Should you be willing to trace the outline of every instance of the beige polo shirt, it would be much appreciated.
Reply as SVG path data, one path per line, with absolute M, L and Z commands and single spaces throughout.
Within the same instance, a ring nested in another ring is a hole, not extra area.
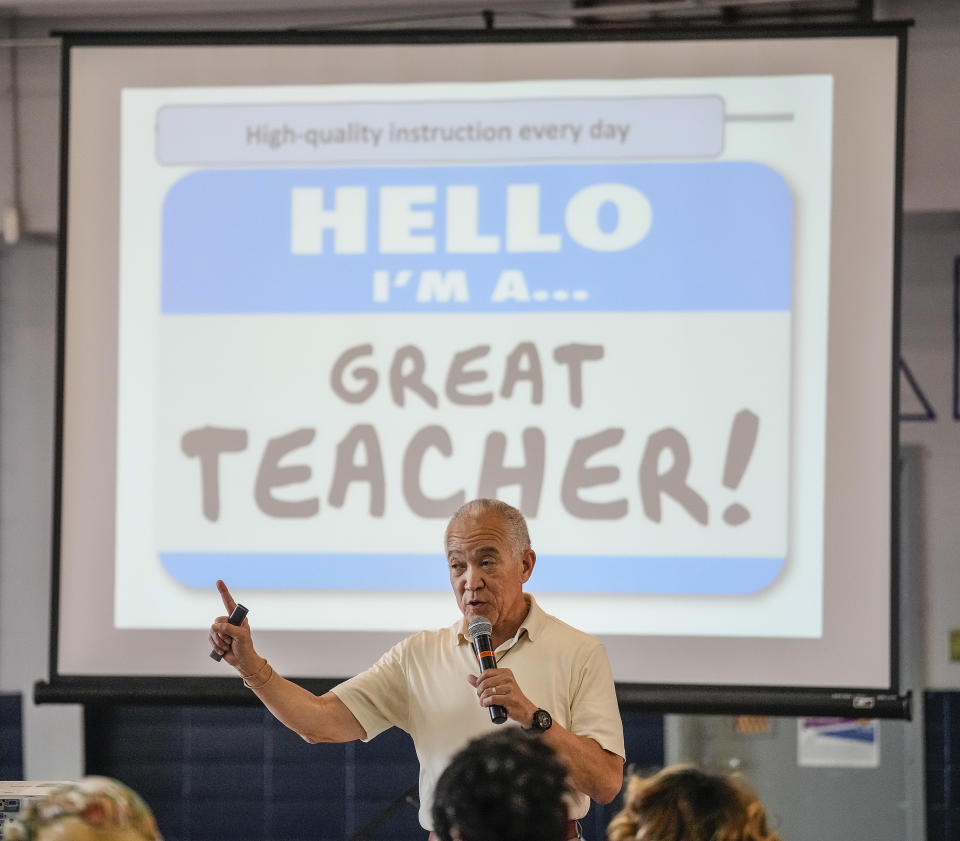
M 363 726 L 368 740 L 394 725 L 411 734 L 420 764 L 420 824 L 427 829 L 432 829 L 431 809 L 436 782 L 453 755 L 471 739 L 494 730 L 487 708 L 482 707 L 466 676 L 479 674 L 479 666 L 462 618 L 445 629 L 415 633 L 386 652 L 373 667 L 332 689 Z M 605 649 L 599 641 L 545 613 L 528 594 L 530 609 L 516 636 L 495 649 L 499 666 L 512 669 L 521 690 L 536 705 L 550 712 L 554 720 L 573 733 L 595 739 L 603 749 L 625 757 L 622 723 L 616 698 L 614 683 Z M 570 807 L 570 818 L 582 818 L 589 809 L 589 796 L 577 791 Z M 510 720 L 502 726 L 519 726 Z

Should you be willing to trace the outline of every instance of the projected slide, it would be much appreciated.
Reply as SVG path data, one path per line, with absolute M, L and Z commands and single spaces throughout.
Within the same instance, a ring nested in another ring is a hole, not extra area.
M 255 598 L 258 629 L 405 630 L 446 625 L 455 617 L 442 553 L 442 527 L 455 506 L 478 495 L 503 497 L 527 514 L 538 560 L 529 588 L 547 608 L 588 632 L 609 634 L 819 637 L 822 627 L 823 477 L 830 210 L 831 76 L 806 76 L 658 80 L 134 89 L 123 91 L 115 621 L 118 627 L 202 627 L 210 621 L 216 578 Z M 169 607 L 148 620 L 137 606 L 159 595 Z

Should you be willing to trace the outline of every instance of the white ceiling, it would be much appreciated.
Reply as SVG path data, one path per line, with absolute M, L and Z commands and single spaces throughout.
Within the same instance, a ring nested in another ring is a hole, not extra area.
M 499 21 L 513 25 L 529 25 L 534 22 L 553 23 L 575 17 L 601 17 L 613 20 L 636 19 L 669 15 L 688 16 L 719 15 L 721 7 L 739 7 L 745 10 L 806 8 L 812 10 L 856 5 L 856 0 L 600 0 L 591 8 L 574 8 L 574 0 L 404 0 L 237 0 L 7 0 L 0 0 L 0 21 L 14 17 L 27 18 L 142 17 L 223 15 L 257 13 L 283 18 L 290 14 L 300 17 L 313 15 L 320 19 L 339 19 L 345 21 L 422 21 L 427 27 L 433 22 L 449 24 L 458 20 L 482 21 L 482 9 L 493 9 Z
M 479 28 L 485 26 L 481 10 L 493 5 L 497 13 L 496 20 L 499 27 L 568 26 L 572 0 L 496 0 L 488 5 L 481 0 L 6 0 L 0 0 L 0 47 L 15 45 L 48 30 L 181 29 L 311 29 L 345 27 Z
M 0 20 L 11 16 L 32 17 L 48 17 L 120 14 L 124 16 L 181 14 L 186 13 L 227 13 L 235 11 L 285 12 L 290 11 L 312 11 L 326 13 L 343 13 L 365 17 L 379 13 L 389 17 L 398 14 L 447 15 L 459 15 L 472 13 L 478 17 L 480 8 L 490 5 L 505 11 L 528 9 L 535 11 L 568 9 L 572 3 L 561 0 L 502 0 L 494 4 L 483 4 L 477 0 L 364 0 L 268 0 L 11 0 L 0 5 Z

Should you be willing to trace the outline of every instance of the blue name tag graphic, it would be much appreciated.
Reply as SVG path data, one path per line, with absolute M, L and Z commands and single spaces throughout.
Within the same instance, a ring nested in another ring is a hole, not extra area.
M 205 589 L 215 588 L 217 578 L 227 578 L 236 589 L 288 590 L 331 590 L 446 591 L 450 587 L 444 576 L 444 558 L 432 554 L 164 552 L 159 555 L 163 566 L 170 575 L 184 585 Z M 749 595 L 773 583 L 784 565 L 783 557 L 550 556 L 539 559 L 531 583 L 537 592 L 563 592 L 627 594 Z
M 792 306 L 793 198 L 784 178 L 766 165 L 746 162 L 582 164 L 200 171 L 187 175 L 170 189 L 163 206 L 162 259 L 162 312 L 166 314 L 628 311 L 784 311 Z
M 422 313 L 465 314 L 584 312 L 635 312 L 638 331 L 647 312 L 703 313 L 766 312 L 789 318 L 792 300 L 793 198 L 784 178 L 766 165 L 738 162 L 644 163 L 198 171 L 183 178 L 170 189 L 163 207 L 162 313 L 166 315 L 215 314 L 370 314 L 370 330 L 377 330 L 376 314 Z M 160 552 L 164 569 L 183 585 L 205 588 L 227 576 L 232 586 L 251 589 L 443 591 L 448 587 L 441 556 L 423 553 L 299 552 L 277 540 L 267 552 L 222 551 L 204 540 L 207 551 Z M 669 555 L 543 555 L 532 585 L 541 592 L 744 595 L 762 590 L 775 580 L 786 562 L 780 549 L 760 546 L 753 558 L 741 550 L 713 556 Z

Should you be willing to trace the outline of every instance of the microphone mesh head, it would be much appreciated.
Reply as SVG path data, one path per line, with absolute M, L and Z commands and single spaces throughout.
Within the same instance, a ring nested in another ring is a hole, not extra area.
M 468 632 L 471 637 L 475 639 L 479 635 L 492 635 L 492 625 L 490 621 L 481 616 L 477 616 L 470 621 L 468 627 Z

